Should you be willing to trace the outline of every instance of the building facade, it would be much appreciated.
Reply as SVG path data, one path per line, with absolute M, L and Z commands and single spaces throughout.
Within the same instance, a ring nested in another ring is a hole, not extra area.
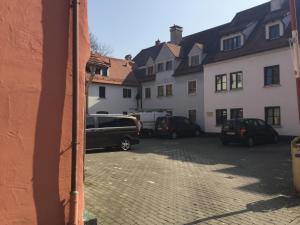
M 88 88 L 88 114 L 126 114 L 137 111 L 139 107 L 139 97 L 138 93 L 139 88 L 139 84 L 134 75 L 132 70 L 133 62 L 129 58 L 124 60 L 122 59 L 116 59 L 111 57 L 107 57 L 98 55 L 92 55 L 87 66 L 86 70 L 88 75 L 90 74 L 89 67 L 92 63 L 96 65 L 96 73 L 91 85 Z
M 273 0 L 264 4 L 237 13 L 232 21 L 223 25 L 184 37 L 182 37 L 182 28 L 175 25 L 170 28 L 170 41 L 166 43 L 156 42 L 154 46 L 142 50 L 134 59 L 136 64 L 134 72 L 142 87 L 143 94 L 142 99 L 142 107 L 147 110 L 156 109 L 162 109 L 170 111 L 175 115 L 186 116 L 199 123 L 205 132 L 212 133 L 220 132 L 221 125 L 225 120 L 233 118 L 258 118 L 263 119 L 277 130 L 280 135 L 286 135 L 290 136 L 299 135 L 300 130 L 297 105 L 296 85 L 293 70 L 291 51 L 289 47 L 289 40 L 291 36 L 291 21 L 287 0 Z M 297 4 L 298 12 L 300 9 L 300 5 Z

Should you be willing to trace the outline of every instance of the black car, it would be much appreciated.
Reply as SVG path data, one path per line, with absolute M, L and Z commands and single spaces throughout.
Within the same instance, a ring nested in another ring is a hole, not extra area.
M 165 117 L 158 117 L 156 121 L 155 130 L 156 135 L 161 136 L 169 136 L 173 139 L 175 139 L 179 136 L 200 136 L 202 132 L 200 126 L 192 122 L 188 119 L 184 117 L 178 116 L 167 116 Z
M 234 120 L 229 120 L 224 123 L 222 127 L 221 134 L 221 140 L 224 145 L 226 145 L 232 142 L 245 144 L 251 148 L 254 144 L 261 143 L 275 143 L 279 141 L 279 136 L 277 132 L 269 125 L 265 121 L 258 119 L 232 119 Z
M 130 149 L 132 145 L 140 143 L 138 138 L 139 134 L 138 124 L 136 118 L 128 116 L 104 115 L 88 115 L 86 122 L 86 149 L 89 150 L 102 148 L 115 147 L 119 147 L 123 150 L 126 151 Z

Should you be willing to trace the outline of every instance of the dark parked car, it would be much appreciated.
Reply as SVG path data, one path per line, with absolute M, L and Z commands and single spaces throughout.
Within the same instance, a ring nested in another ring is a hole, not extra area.
M 175 139 L 179 136 L 200 136 L 202 132 L 200 126 L 192 122 L 188 119 L 184 117 L 178 116 L 167 116 L 165 117 L 158 117 L 156 121 L 155 130 L 156 135 L 161 136 L 169 136 L 173 139 Z
M 88 115 L 86 122 L 86 149 L 89 150 L 102 148 L 113 147 L 119 147 L 123 150 L 126 151 L 130 149 L 132 145 L 140 143 L 138 138 L 139 132 L 136 118 L 128 116 L 104 115 Z
M 269 125 L 265 121 L 258 119 L 235 119 L 233 120 L 229 120 L 224 123 L 222 127 L 221 136 L 221 140 L 224 145 L 226 145 L 232 142 L 245 144 L 250 147 L 258 143 L 275 143 L 279 141 L 279 136 L 277 132 Z

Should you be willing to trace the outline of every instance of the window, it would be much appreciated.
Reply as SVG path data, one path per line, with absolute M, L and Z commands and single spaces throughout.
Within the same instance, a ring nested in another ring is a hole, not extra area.
M 241 72 L 233 72 L 235 73 L 231 73 L 230 76 L 230 88 L 231 90 L 238 89 L 239 89 L 243 88 L 243 81 L 242 76 L 243 78 L 243 73 Z
M 191 64 L 190 62 L 191 66 L 195 66 L 200 64 L 200 56 L 198 55 L 194 56 L 191 56 Z
M 196 122 L 196 110 L 189 110 L 188 113 L 188 117 L 191 122 Z
M 151 98 L 151 88 L 145 88 L 145 98 L 147 99 Z
M 164 96 L 164 86 L 158 86 L 157 89 L 157 96 L 160 97 Z
M 166 69 L 167 71 L 172 70 L 173 66 L 173 65 L 172 61 L 168 61 L 166 64 Z
M 98 127 L 100 128 L 115 127 L 119 127 L 118 120 L 119 119 L 115 118 L 106 116 L 104 117 L 98 117 L 97 119 L 98 123 Z
M 95 128 L 95 124 L 94 119 L 93 117 L 87 117 L 86 122 L 86 129 L 90 129 Z
M 216 125 L 219 126 L 223 124 L 223 123 L 227 121 L 227 109 L 217 109 L 216 112 Z
M 172 84 L 168 84 L 167 86 L 166 84 L 166 96 L 172 96 L 173 94 L 172 88 Z
M 99 98 L 106 98 L 106 88 L 103 86 L 99 86 Z
M 225 74 L 221 75 L 217 75 L 215 79 L 215 88 L 216 92 L 225 91 L 227 90 L 227 75 Z
M 272 85 L 279 85 L 280 83 L 280 70 L 279 65 L 274 65 L 276 66 L 265 67 L 264 70 L 264 84 L 265 86 Z
M 153 66 L 149 67 L 147 69 L 147 74 L 149 75 L 153 75 L 154 74 L 154 70 Z
M 280 37 L 280 25 L 278 24 L 276 24 L 268 27 L 269 31 L 269 39 L 271 40 L 276 39 Z
M 123 88 L 123 98 L 131 98 L 131 89 L 125 88 Z
M 104 76 L 108 76 L 108 68 L 107 67 L 103 67 L 101 70 L 101 75 Z
M 135 127 L 136 125 L 134 120 L 133 119 L 125 118 L 120 118 L 119 117 L 118 122 L 119 127 Z
M 196 94 L 197 82 L 195 81 L 188 81 L 188 95 L 192 95 Z
M 223 51 L 227 51 L 239 48 L 242 46 L 242 42 L 241 39 L 242 41 L 241 35 L 236 36 L 231 38 L 228 38 L 223 40 Z
M 230 112 L 230 118 L 233 119 L 242 119 L 243 117 L 243 109 L 241 108 L 234 108 L 236 109 L 231 109 Z
M 265 110 L 265 120 L 269 125 L 276 126 L 280 126 L 281 124 L 281 118 L 280 107 L 266 107 Z
M 157 71 L 159 72 L 163 72 L 164 70 L 164 64 L 163 63 L 159 63 L 157 67 Z

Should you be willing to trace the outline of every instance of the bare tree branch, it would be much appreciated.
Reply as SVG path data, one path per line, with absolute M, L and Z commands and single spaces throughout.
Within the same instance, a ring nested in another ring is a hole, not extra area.
M 112 55 L 113 51 L 112 47 L 104 43 L 100 43 L 97 38 L 94 34 L 90 32 L 90 44 L 91 52 L 94 53 L 106 56 Z

